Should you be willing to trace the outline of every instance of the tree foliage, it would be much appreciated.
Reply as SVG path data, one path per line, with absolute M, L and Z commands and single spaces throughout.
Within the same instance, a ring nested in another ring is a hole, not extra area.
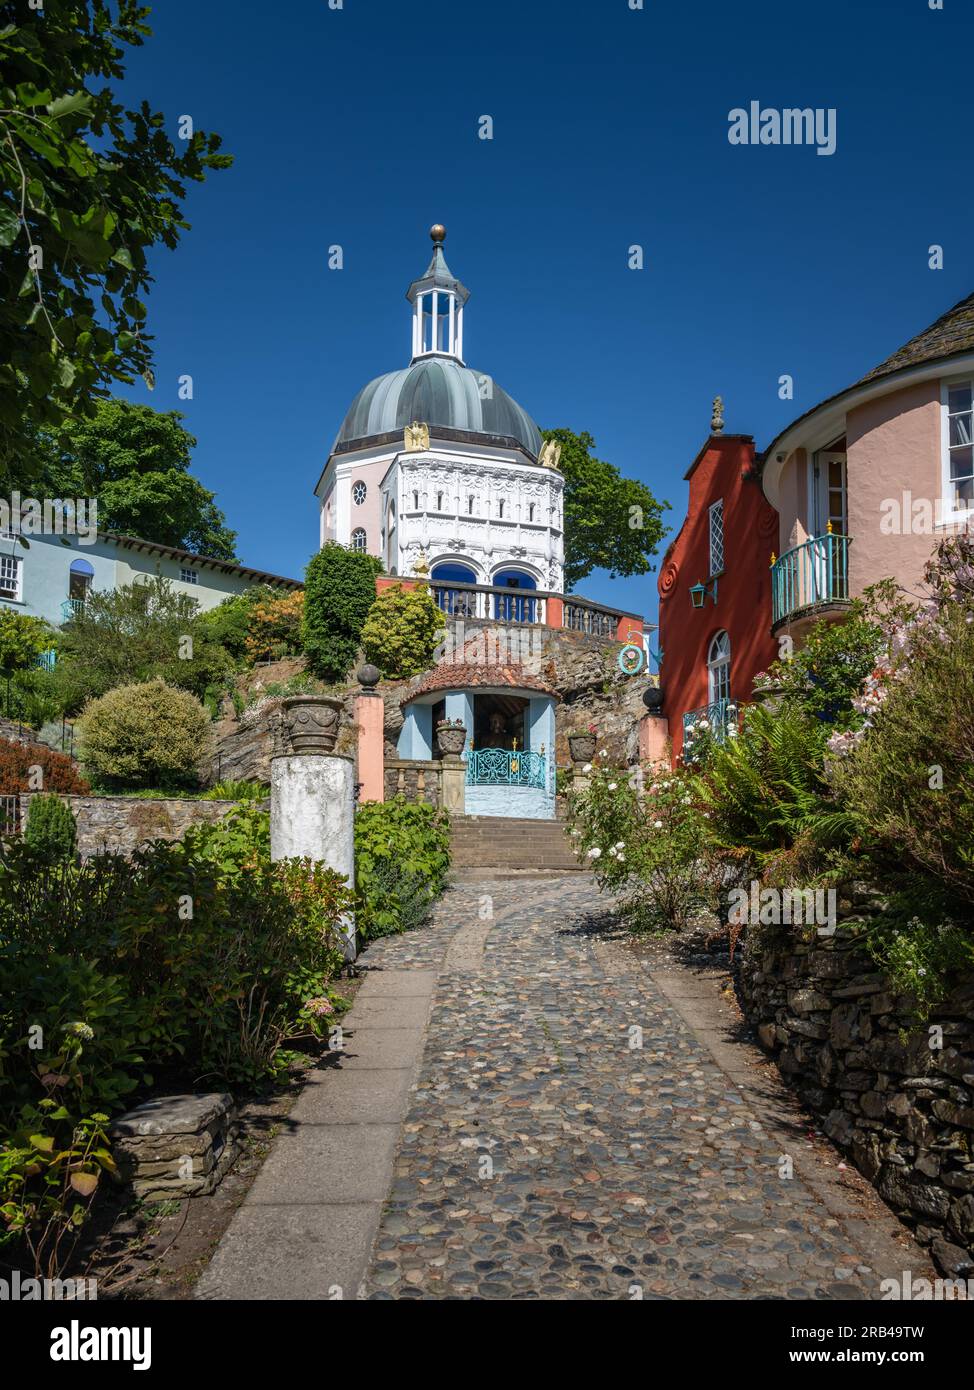
M 9 673 L 30 668 L 40 654 L 54 646 L 54 632 L 44 620 L 4 607 L 0 609 L 0 672 Z
M 362 643 L 367 659 L 378 667 L 385 677 L 395 679 L 407 678 L 425 671 L 434 664 L 436 645 L 444 626 L 442 614 L 425 584 L 409 590 L 399 583 L 387 588 L 375 599 L 362 631 Z
M 54 860 L 70 859 L 74 854 L 76 842 L 76 823 L 69 805 L 57 795 L 45 794 L 31 798 L 24 834 L 25 843 L 33 847 L 43 858 Z
M 337 681 L 344 679 L 357 655 L 364 625 L 375 598 L 375 578 L 381 571 L 381 561 L 366 553 L 351 550 L 336 542 L 327 542 L 312 558 L 306 570 L 302 635 L 308 667 L 324 680 Z
M 234 668 L 230 655 L 208 637 L 195 598 L 178 590 L 165 578 L 155 577 L 105 592 L 92 591 L 81 608 L 59 633 L 59 654 L 53 678 L 63 710 L 72 714 L 87 700 L 101 695 L 116 686 L 157 677 L 202 697 L 209 688 L 226 686 Z
M 95 402 L 91 415 L 67 425 L 59 446 L 49 437 L 50 452 L 44 479 L 45 492 L 52 497 L 97 497 L 99 530 L 122 533 L 225 560 L 235 560 L 236 533 L 227 528 L 224 515 L 215 504 L 214 495 L 188 472 L 196 439 L 181 425 L 182 415 L 175 411 L 159 413 L 148 406 L 115 398 Z
M 115 383 L 151 378 L 152 340 L 147 330 L 148 251 L 160 244 L 174 249 L 187 225 L 181 207 L 187 184 L 231 163 L 217 135 L 195 131 L 177 147 L 165 130 L 164 117 L 144 101 L 128 110 L 107 84 L 124 78 L 125 47 L 138 47 L 152 34 L 146 23 L 150 9 L 134 0 L 59 0 L 40 11 L 19 0 L 0 0 L 0 331 L 0 467 L 6 487 L 26 487 L 43 471 L 44 449 L 37 430 L 60 432 L 66 421 L 83 413 Z
M 542 430 L 543 438 L 560 442 L 562 449 L 559 470 L 565 477 L 564 507 L 565 591 L 570 591 L 595 568 L 606 569 L 612 577 L 627 577 L 651 572 L 652 560 L 665 533 L 661 516 L 670 504 L 657 501 L 645 483 L 625 478 L 613 464 L 597 459 L 592 454 L 596 440 L 586 432 L 578 434 L 566 429 Z

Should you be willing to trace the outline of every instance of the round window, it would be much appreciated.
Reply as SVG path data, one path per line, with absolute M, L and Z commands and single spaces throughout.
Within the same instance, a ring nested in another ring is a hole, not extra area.
M 360 506 L 364 501 L 367 494 L 367 489 L 366 484 L 362 481 L 358 481 L 353 485 L 352 492 L 352 497 L 355 504 Z

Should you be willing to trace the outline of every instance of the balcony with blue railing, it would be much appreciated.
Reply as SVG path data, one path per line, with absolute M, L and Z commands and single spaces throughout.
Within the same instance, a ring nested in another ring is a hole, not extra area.
M 496 786 L 546 788 L 546 753 L 520 750 L 513 751 L 496 748 L 486 748 L 479 750 L 470 750 L 467 754 L 466 782 L 468 786 Z
M 850 601 L 848 556 L 850 541 L 849 536 L 832 533 L 830 529 L 826 534 L 814 537 L 786 552 L 772 564 L 772 628 L 805 617 L 816 618 L 826 609 L 847 607 Z
M 81 612 L 84 606 L 84 599 L 80 597 L 75 597 L 64 600 L 61 605 L 61 615 L 62 623 L 66 623 Z

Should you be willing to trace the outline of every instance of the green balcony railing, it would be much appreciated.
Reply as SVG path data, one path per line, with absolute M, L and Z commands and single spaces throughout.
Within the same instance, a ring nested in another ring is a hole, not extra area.
M 66 623 L 83 610 L 84 604 L 84 599 L 79 597 L 65 599 L 61 605 L 61 611 L 62 623 Z
M 849 600 L 848 536 L 829 533 L 812 538 L 782 555 L 772 566 L 772 623 L 777 624 L 802 611 L 821 605 Z
M 494 748 L 469 751 L 467 758 L 466 781 L 468 785 L 502 785 L 544 788 L 546 784 L 546 765 L 544 753 L 517 750 L 513 751 Z

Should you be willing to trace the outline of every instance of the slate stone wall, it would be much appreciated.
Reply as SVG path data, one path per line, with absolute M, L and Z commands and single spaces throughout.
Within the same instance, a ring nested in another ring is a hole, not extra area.
M 745 1011 L 782 1071 L 812 1110 L 824 1117 L 823 1129 L 875 1186 L 882 1197 L 916 1232 L 946 1274 L 962 1278 L 974 1274 L 974 977 L 961 983 L 925 1023 L 918 1025 L 908 997 L 899 994 L 862 948 L 852 924 L 879 910 L 874 893 L 858 892 L 832 938 L 815 934 L 803 941 L 801 927 L 749 929 L 739 974 Z
M 140 845 L 154 839 L 172 840 L 181 838 L 192 824 L 218 821 L 238 803 L 223 800 L 153 799 L 65 795 L 61 798 L 68 803 L 76 819 L 78 851 L 83 858 L 110 849 L 129 855 Z M 21 797 L 21 826 L 25 825 L 30 801 L 35 793 L 23 793 Z

